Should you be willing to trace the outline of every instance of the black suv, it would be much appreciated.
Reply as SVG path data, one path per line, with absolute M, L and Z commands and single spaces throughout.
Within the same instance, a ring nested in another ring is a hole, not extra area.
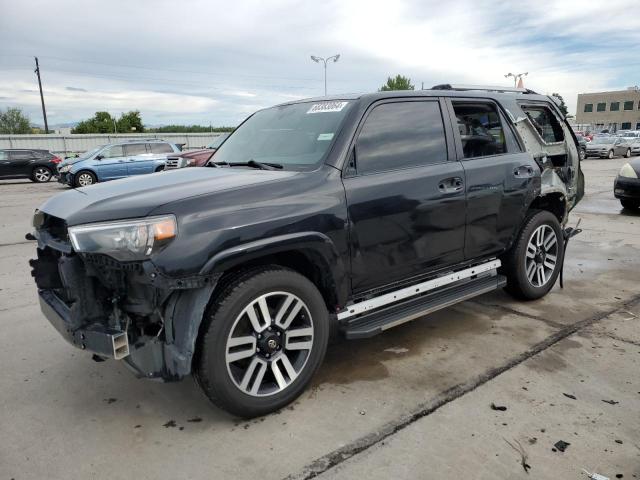
M 0 178 L 28 178 L 34 182 L 41 183 L 47 183 L 57 171 L 57 165 L 61 162 L 60 158 L 52 154 L 48 150 L 32 149 L 4 149 L 0 151 Z
M 563 263 L 567 216 L 584 191 L 577 141 L 552 99 L 526 90 L 441 86 L 422 91 L 385 92 L 298 101 L 262 110 L 249 117 L 223 144 L 206 167 L 184 169 L 61 193 L 43 204 L 33 218 L 38 258 L 31 261 L 43 313 L 69 342 L 100 357 L 122 359 L 141 377 L 178 380 L 192 372 L 212 402 L 240 416 L 259 416 L 288 404 L 302 392 L 321 363 L 332 330 L 352 339 L 364 338 L 436 310 L 501 287 L 522 299 L 539 299 L 553 287 Z

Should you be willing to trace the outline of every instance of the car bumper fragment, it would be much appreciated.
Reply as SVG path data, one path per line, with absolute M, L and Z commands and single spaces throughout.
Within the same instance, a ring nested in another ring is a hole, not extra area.
M 614 195 L 616 198 L 631 199 L 636 199 L 640 200 L 640 179 L 636 179 L 618 176 L 615 180 L 614 185 Z

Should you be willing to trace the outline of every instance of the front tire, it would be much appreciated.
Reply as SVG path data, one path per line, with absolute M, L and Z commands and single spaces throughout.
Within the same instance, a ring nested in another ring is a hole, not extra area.
M 506 256 L 504 270 L 507 277 L 507 285 L 506 290 L 516 298 L 530 300 L 541 298 L 549 292 L 557 280 L 563 262 L 564 252 L 564 242 L 561 228 L 558 219 L 550 211 L 532 210 L 525 219 L 524 225 L 511 250 Z
M 609 159 L 613 159 L 614 157 L 614 151 L 612 150 L 611 149 L 608 153 L 607 158 Z
M 625 158 L 630 158 L 631 156 L 631 149 L 627 149 L 625 156 Z
M 79 172 L 75 175 L 74 182 L 75 187 L 83 187 L 92 185 L 97 183 L 97 178 L 95 174 L 86 170 L 84 170 Z
M 204 328 L 194 369 L 196 379 L 204 392 L 213 403 L 235 415 L 248 418 L 259 416 L 278 410 L 296 399 L 303 391 L 319 367 L 325 355 L 330 330 L 328 312 L 322 296 L 314 284 L 301 274 L 281 267 L 273 266 L 248 271 L 231 281 L 216 298 L 206 314 Z

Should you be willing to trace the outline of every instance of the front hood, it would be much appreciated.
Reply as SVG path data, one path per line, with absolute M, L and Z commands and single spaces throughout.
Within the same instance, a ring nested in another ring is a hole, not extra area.
M 238 168 L 215 168 L 203 167 L 181 169 L 118 180 L 76 189 L 56 195 L 44 203 L 39 210 L 65 220 L 68 226 L 94 222 L 140 217 L 144 217 L 157 207 L 188 198 L 233 189 L 249 188 L 254 185 L 280 181 L 298 175 L 298 172 L 261 170 Z

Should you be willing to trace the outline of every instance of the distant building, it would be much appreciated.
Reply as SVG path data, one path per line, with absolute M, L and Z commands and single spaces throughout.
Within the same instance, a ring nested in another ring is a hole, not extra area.
M 593 131 L 597 132 L 607 129 L 611 132 L 622 130 L 640 130 L 640 87 L 636 86 L 625 90 L 578 94 L 576 117 L 576 129 Z

